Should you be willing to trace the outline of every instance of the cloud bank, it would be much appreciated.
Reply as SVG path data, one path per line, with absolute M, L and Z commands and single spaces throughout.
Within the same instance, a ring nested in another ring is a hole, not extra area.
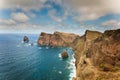
M 81 32 L 86 30 L 87 29 L 97 30 L 116 29 L 120 28 L 119 23 L 120 25 L 120 19 L 108 19 L 107 20 L 105 16 L 110 15 L 114 15 L 118 14 L 120 15 L 120 4 L 119 6 L 120 0 L 0 0 L 0 11 L 5 10 L 9 10 L 10 12 L 8 15 L 9 17 L 4 16 L 4 13 L 2 16 L 6 17 L 5 18 L 1 17 L 3 18 L 0 17 L 0 29 L 3 30 L 10 29 L 7 31 L 12 30 L 14 30 L 25 31 L 25 30 L 29 32 L 31 30 L 42 31 L 40 30 L 46 31 L 45 29 L 52 32 L 56 30 L 71 32 Z M 104 22 L 98 20 L 101 18 L 101 17 L 105 18 L 103 20 Z M 91 24 L 87 25 L 87 22 L 90 23 L 90 21 L 94 21 Z M 43 20 L 45 24 L 41 24 L 42 22 Z M 95 21 L 98 21 L 96 26 Z M 120 16 L 117 17 L 118 18 L 120 17 Z

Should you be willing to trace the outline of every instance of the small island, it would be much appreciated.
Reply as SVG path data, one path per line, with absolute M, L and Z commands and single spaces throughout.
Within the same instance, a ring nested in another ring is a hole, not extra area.
M 23 39 L 24 43 L 28 43 L 29 42 L 29 38 L 26 36 L 25 35 Z

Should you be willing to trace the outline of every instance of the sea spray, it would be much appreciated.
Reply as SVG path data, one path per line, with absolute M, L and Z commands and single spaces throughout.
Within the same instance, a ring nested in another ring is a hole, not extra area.
M 70 75 L 70 80 L 72 80 L 73 77 L 76 77 L 76 72 L 75 61 L 74 54 L 73 54 L 71 59 L 70 62 L 70 67 L 68 67 L 72 70 L 70 70 L 70 74 L 69 77 Z
M 69 65 L 70 66 L 65 67 L 70 70 L 69 79 L 70 80 L 72 80 L 73 77 L 76 77 L 76 71 L 75 62 L 74 53 L 72 49 L 73 48 L 65 48 L 65 49 L 69 55 L 68 59 L 66 60 Z M 58 54 L 60 55 L 58 55 L 61 61 L 62 60 L 63 60 L 61 56 L 61 53 Z

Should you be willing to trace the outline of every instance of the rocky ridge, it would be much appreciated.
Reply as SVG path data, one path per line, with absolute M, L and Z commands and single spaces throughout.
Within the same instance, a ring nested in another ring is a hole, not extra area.
M 42 32 L 40 35 L 40 36 L 38 40 L 38 44 L 40 45 L 53 46 L 70 46 L 72 43 L 76 38 L 77 37 L 79 37 L 79 35 L 71 34 L 60 32 L 57 31 L 52 34 L 50 34 Z
M 116 30 L 108 30 L 103 33 L 99 33 L 101 32 L 87 30 L 83 36 L 74 35 L 70 36 L 72 34 L 63 35 L 65 34 L 63 33 L 57 32 L 57 36 L 56 33 L 56 31 L 53 35 L 51 34 L 44 34 L 42 33 L 38 41 L 38 44 L 42 45 L 42 44 L 46 45 L 46 44 L 51 46 L 68 46 L 72 47 L 75 53 L 76 63 L 75 61 L 76 67 L 76 78 L 73 78 L 73 80 L 120 80 L 120 45 L 120 29 Z M 47 36 L 50 35 L 50 37 Z M 59 38 L 58 36 L 59 34 Z M 69 35 L 69 37 L 67 36 Z M 51 37 L 52 35 L 52 39 Z M 52 41 L 52 45 L 51 43 Z M 45 41 L 42 41 L 43 40 Z M 55 42 L 57 43 L 54 43 Z

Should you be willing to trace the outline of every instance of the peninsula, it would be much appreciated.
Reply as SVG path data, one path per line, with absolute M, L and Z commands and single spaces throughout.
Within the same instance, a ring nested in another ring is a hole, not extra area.
M 38 45 L 55 46 L 65 46 L 72 47 L 75 53 L 75 57 L 76 61 L 75 63 L 76 67 L 76 78 L 73 78 L 73 80 L 120 80 L 120 29 L 116 30 L 108 30 L 103 33 L 96 31 L 94 31 L 86 30 L 85 34 L 82 36 L 60 32 L 55 32 L 52 34 L 50 34 L 42 32 L 38 40 Z

